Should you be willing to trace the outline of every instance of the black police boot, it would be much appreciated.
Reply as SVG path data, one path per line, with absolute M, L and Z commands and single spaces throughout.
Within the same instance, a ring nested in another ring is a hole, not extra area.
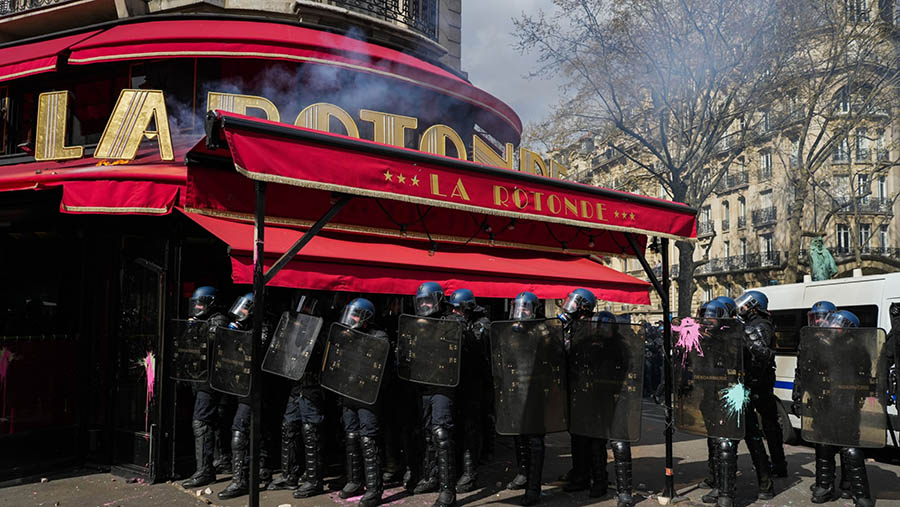
M 757 497 L 762 500 L 766 500 L 774 498 L 774 484 L 770 475 L 771 467 L 766 453 L 765 444 L 760 436 L 753 437 L 751 436 L 745 440 L 747 444 L 754 467 L 757 475 L 759 491 Z
M 226 411 L 222 405 L 217 408 L 218 417 L 218 421 L 213 427 L 215 438 L 216 456 L 213 463 L 216 473 L 230 473 L 232 469 L 231 440 L 231 432 L 230 425 L 223 425 L 218 422 L 228 419 L 226 416 Z
M 736 490 L 737 468 L 737 441 L 722 439 L 718 444 L 720 449 L 719 472 L 718 476 L 719 480 L 719 493 L 716 503 L 717 507 L 733 507 Z
M 282 427 L 281 458 L 281 477 L 271 482 L 267 489 L 274 490 L 296 489 L 299 481 L 298 442 L 300 434 L 299 428 L 299 424 L 283 422 Z
M 471 450 L 467 449 L 463 452 L 462 461 L 462 472 L 456 484 L 456 491 L 459 493 L 470 492 L 476 489 L 476 482 L 477 478 L 476 465 L 473 458 Z
M 302 481 L 294 491 L 293 498 L 306 498 L 323 493 L 324 489 L 324 483 L 323 479 L 324 469 L 324 461 L 321 429 L 319 424 L 303 423 L 302 428 L 304 447 L 305 466 L 306 468 Z
M 542 437 L 528 437 L 527 448 L 527 482 L 525 486 L 525 493 L 520 503 L 521 505 L 528 506 L 539 503 L 541 494 L 541 483 L 545 450 Z M 519 438 L 525 440 L 524 436 Z
M 529 455 L 527 442 L 525 436 L 516 435 L 514 438 L 515 454 L 517 469 L 517 475 L 507 485 L 507 489 L 512 490 L 517 490 L 524 489 L 528 480 L 527 476 L 529 465 Z
M 452 438 L 449 430 L 441 427 L 436 427 L 433 432 L 433 438 L 437 456 L 440 494 L 432 507 L 452 507 L 456 505 L 455 475 L 455 456 Z
M 571 436 L 571 455 L 573 467 L 563 478 L 566 482 L 563 486 L 563 491 L 568 492 L 574 492 L 586 490 L 590 487 L 590 481 L 589 472 L 591 463 L 590 450 L 590 439 L 573 435 Z
M 632 465 L 631 448 L 630 443 L 621 441 L 612 441 L 611 446 L 614 453 L 617 496 L 617 507 L 632 507 L 634 503 L 632 488 Z
M 708 455 L 707 464 L 708 471 L 707 476 L 698 486 L 701 489 L 712 489 L 716 488 L 716 469 L 715 458 L 716 451 L 715 446 L 716 440 L 713 438 L 707 438 Z
M 837 498 L 834 487 L 835 471 L 835 463 L 834 459 L 835 447 L 816 443 L 815 447 L 816 461 L 816 477 L 815 486 L 812 492 L 811 502 L 818 504 L 828 502 Z
M 379 447 L 377 441 L 374 437 L 364 436 L 361 439 L 361 443 L 365 472 L 365 486 L 366 490 L 364 495 L 360 501 L 357 507 L 374 507 L 381 504 L 383 491 L 382 473 Z
M 222 491 L 217 494 L 218 498 L 224 500 L 233 498 L 244 495 L 248 493 L 249 458 L 248 453 L 248 435 L 240 431 L 234 431 L 232 437 L 232 467 L 233 473 L 231 483 Z
M 839 486 L 839 492 L 842 499 L 852 499 L 852 487 L 848 472 L 849 468 L 850 468 L 846 458 L 844 458 L 844 453 L 841 453 L 840 479 Z
M 606 445 L 607 441 L 602 439 L 591 439 L 590 444 L 591 449 L 590 464 L 591 485 L 589 491 L 589 497 L 594 498 L 598 498 L 607 494 L 608 490 L 607 456 Z
M 433 440 L 433 433 L 430 428 L 425 431 L 425 455 L 423 461 L 422 477 L 413 489 L 413 494 L 423 494 L 438 491 L 439 483 L 435 444 Z
M 717 503 L 719 494 L 719 475 L 720 471 L 719 462 L 720 460 L 717 445 L 718 440 L 714 438 L 707 438 L 709 455 L 707 464 L 709 475 L 703 482 L 710 482 L 711 490 L 700 498 L 704 504 L 713 504 Z
M 340 492 L 338 497 L 345 499 L 361 495 L 364 489 L 363 482 L 362 460 L 361 458 L 359 436 L 357 432 L 346 432 L 346 450 L 345 454 L 346 462 L 345 468 L 346 480 L 346 484 Z
M 216 478 L 215 470 L 213 466 L 214 436 L 211 425 L 203 421 L 195 420 L 192 423 L 194 438 L 195 448 L 196 472 L 181 484 L 186 489 L 204 486 L 215 482 Z
M 871 507 L 875 505 L 874 501 L 871 497 L 865 462 L 865 458 L 862 450 L 858 448 L 845 448 L 841 450 L 841 465 L 842 469 L 846 468 L 853 501 L 856 507 Z

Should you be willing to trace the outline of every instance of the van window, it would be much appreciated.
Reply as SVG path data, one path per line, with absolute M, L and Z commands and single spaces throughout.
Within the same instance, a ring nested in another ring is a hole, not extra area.
M 784 354 L 796 354 L 798 349 L 800 328 L 806 326 L 807 320 L 807 309 L 772 310 L 773 323 L 775 328 L 775 349 L 777 353 Z
M 878 327 L 878 305 L 861 305 L 859 306 L 841 306 L 837 308 L 840 310 L 846 310 L 855 314 L 860 319 L 860 327 Z

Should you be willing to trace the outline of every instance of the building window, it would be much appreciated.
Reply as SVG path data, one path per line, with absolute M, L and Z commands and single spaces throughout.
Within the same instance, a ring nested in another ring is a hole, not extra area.
M 857 161 L 869 161 L 871 153 L 870 146 L 870 142 L 866 128 L 858 128 L 856 132 L 856 144 L 855 148 Z
M 763 254 L 765 258 L 769 259 L 774 251 L 774 237 L 773 233 L 768 233 L 760 236 L 761 241 L 760 248 L 761 253 Z
M 747 253 L 747 242 L 746 238 L 741 238 L 740 243 L 740 256 L 742 257 L 746 257 Z
M 703 297 L 705 302 L 711 301 L 714 297 L 713 296 L 713 292 L 712 287 L 706 287 L 708 288 L 704 288 Z
M 762 124 L 764 129 L 767 133 L 770 129 L 770 115 L 768 111 L 763 112 L 763 117 Z
M 871 194 L 871 189 L 868 174 L 857 174 L 857 196 L 863 198 Z
M 838 92 L 836 97 L 837 107 L 837 112 L 840 114 L 846 114 L 850 112 L 850 94 L 848 88 L 844 87 Z
M 730 245 L 730 241 L 726 240 L 727 241 L 723 241 L 723 257 L 727 258 L 731 256 Z
M 845 163 L 849 161 L 849 149 L 848 142 L 846 138 L 839 141 L 835 147 L 833 155 L 833 161 L 840 163 Z
M 871 224 L 859 224 L 859 247 L 862 248 L 868 247 L 871 236 Z
M 738 199 L 739 205 L 739 217 L 741 218 L 745 218 L 746 216 L 746 203 L 743 197 L 742 197 Z
M 882 248 L 886 249 L 890 246 L 889 244 L 888 229 L 888 225 L 881 225 L 879 229 L 880 241 Z
M 886 199 L 887 195 L 886 180 L 886 176 L 880 176 L 878 179 L 878 187 L 877 195 L 879 199 Z
M 867 0 L 845 0 L 845 8 L 848 20 L 858 22 L 869 22 L 869 12 Z
M 767 190 L 759 194 L 761 203 L 760 207 L 764 209 L 773 207 L 773 194 L 772 190 Z
M 888 160 L 889 155 L 889 151 L 885 144 L 885 132 L 882 130 L 880 130 L 875 138 L 875 142 L 876 160 L 880 161 L 884 161 Z
M 845 252 L 849 251 L 850 237 L 850 229 L 848 225 L 844 224 L 837 224 L 837 246 L 839 251 Z

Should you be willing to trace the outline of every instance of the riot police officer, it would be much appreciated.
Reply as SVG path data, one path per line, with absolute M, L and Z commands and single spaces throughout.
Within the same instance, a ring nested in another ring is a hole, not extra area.
M 358 455 L 358 450 L 351 447 L 357 444 L 362 451 L 364 473 L 365 493 L 359 503 L 359 507 L 372 507 L 381 504 L 383 491 L 380 442 L 380 430 L 378 414 L 380 404 L 368 405 L 352 400 L 346 397 L 341 397 L 343 425 L 347 443 L 347 467 L 348 483 L 342 491 L 346 498 L 361 493 L 363 488 L 359 480 L 358 470 L 354 470 L 359 460 L 352 459 L 352 454 Z M 345 308 L 340 319 L 340 323 L 352 329 L 372 335 L 387 340 L 387 335 L 384 331 L 372 328 L 372 319 L 375 314 L 375 307 L 368 299 L 358 298 L 351 301 Z
M 231 483 L 217 495 L 221 499 L 228 499 L 247 494 L 249 487 L 249 439 L 251 412 L 250 397 L 240 397 L 238 401 L 238 405 L 232 423 L 232 438 L 231 442 L 233 475 Z M 254 293 L 247 293 L 236 300 L 228 312 L 233 321 L 227 327 L 244 331 L 252 331 L 253 321 L 252 317 L 254 309 Z M 260 469 L 260 481 L 266 484 L 271 480 L 271 472 L 265 464 L 267 456 L 264 434 L 261 440 L 261 460 L 263 465 Z
M 589 497 L 595 498 L 604 496 L 608 489 L 606 469 L 606 440 L 570 434 L 572 462 L 572 468 L 564 477 L 566 483 L 562 489 L 567 492 L 574 492 L 589 489 Z M 593 315 L 597 299 L 592 292 L 583 288 L 578 288 L 570 292 L 562 306 L 562 313 L 557 316 L 562 321 L 565 328 L 567 349 L 571 342 L 571 327 L 573 322 L 584 319 L 589 320 Z
M 216 481 L 216 471 L 213 460 L 216 430 L 215 426 L 222 422 L 218 417 L 218 408 L 222 398 L 221 394 L 212 390 L 208 382 L 197 384 L 192 421 L 195 449 L 196 470 L 192 476 L 182 483 L 183 488 L 201 487 Z M 207 350 L 211 350 L 215 329 L 220 326 L 227 326 L 230 322 L 226 316 L 216 310 L 216 288 L 209 286 L 196 288 L 190 299 L 189 320 L 196 321 L 206 321 L 200 332 L 206 336 L 210 345 Z
M 517 475 L 507 484 L 507 489 L 514 490 L 524 489 L 525 493 L 520 503 L 522 505 L 535 505 L 540 501 L 541 487 L 541 481 L 545 451 L 544 434 L 514 435 L 515 454 L 517 469 Z M 525 291 L 516 296 L 510 309 L 509 320 L 522 321 L 540 318 L 540 303 L 538 298 L 535 294 Z
M 414 494 L 421 494 L 440 490 L 440 494 L 433 507 L 450 507 L 456 504 L 456 459 L 453 434 L 455 429 L 454 416 L 455 388 L 436 386 L 423 386 L 421 395 L 425 438 L 425 455 L 422 478 L 413 490 Z M 437 282 L 425 282 L 418 287 L 415 299 L 415 312 L 418 317 L 449 318 L 445 296 L 442 288 Z
M 855 447 L 838 447 L 834 445 L 822 444 L 815 444 L 816 464 L 816 479 L 810 502 L 818 504 L 834 500 L 839 496 L 834 486 L 835 474 L 835 453 L 840 453 L 842 470 L 847 469 L 846 480 L 850 495 L 856 507 L 870 507 L 876 504 L 871 497 L 865 463 L 865 457 L 862 449 Z M 809 319 L 817 323 L 817 327 L 836 328 L 859 328 L 859 318 L 850 311 L 833 311 L 827 314 L 827 309 L 834 306 L 830 303 L 822 305 L 820 301 L 810 310 Z M 795 374 L 792 409 L 797 415 L 802 413 L 801 401 L 804 390 L 798 368 Z M 853 350 L 847 350 L 846 353 L 853 354 Z M 851 358 L 851 364 L 858 363 Z
M 459 389 L 459 413 L 463 422 L 461 439 L 462 445 L 462 472 L 456 484 L 456 492 L 470 492 L 476 488 L 477 474 L 476 469 L 483 441 L 482 434 L 482 421 L 483 411 L 487 408 L 483 402 L 485 387 L 489 382 L 489 376 L 485 374 L 491 370 L 485 353 L 487 337 L 490 322 L 484 315 L 484 309 L 477 305 L 473 291 L 462 287 L 451 294 L 448 304 L 451 308 L 450 318 L 461 320 L 464 326 L 462 360 L 462 373 Z
M 310 496 L 323 491 L 322 470 L 320 433 L 315 426 L 324 423 L 322 408 L 324 395 L 319 384 L 319 371 L 318 366 L 321 362 L 325 340 L 318 337 L 311 353 L 302 377 L 297 381 L 292 383 L 282 420 L 281 435 L 281 477 L 271 482 L 268 487 L 269 490 L 296 490 L 300 485 L 300 450 L 312 449 L 309 455 L 303 454 L 306 473 L 302 495 Z M 307 315 L 318 316 L 320 309 L 318 300 L 308 295 L 302 295 L 299 300 L 296 308 L 298 312 Z M 305 435 L 309 436 L 310 444 L 306 444 Z

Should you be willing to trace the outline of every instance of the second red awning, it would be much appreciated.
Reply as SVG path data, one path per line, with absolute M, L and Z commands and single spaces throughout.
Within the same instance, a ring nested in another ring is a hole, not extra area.
M 398 294 L 413 294 L 420 283 L 426 280 L 438 281 L 448 291 L 463 287 L 471 288 L 478 296 L 510 298 L 527 289 L 542 298 L 564 298 L 573 288 L 582 287 L 592 290 L 600 300 L 634 304 L 649 304 L 648 283 L 609 268 L 582 256 L 552 255 L 468 246 L 430 252 L 421 242 L 393 241 L 356 235 L 322 234 L 313 239 L 288 266 L 276 275 L 270 285 L 293 288 Z M 232 276 L 235 283 L 252 283 L 253 275 L 252 248 L 253 228 L 251 224 L 186 212 L 188 217 L 232 247 Z M 267 268 L 303 234 L 300 230 L 266 225 L 266 258 L 264 263 Z

